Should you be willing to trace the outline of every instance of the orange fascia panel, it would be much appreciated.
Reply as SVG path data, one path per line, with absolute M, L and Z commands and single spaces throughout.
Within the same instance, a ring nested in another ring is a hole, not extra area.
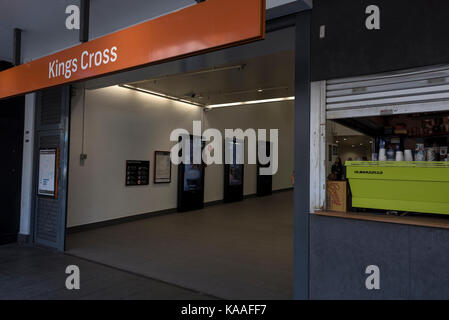
M 0 99 L 23 94 L 46 88 L 101 76 L 109 74 L 219 49 L 265 38 L 265 0 L 209 0 L 181 10 L 119 31 L 7 70 L 0 73 Z

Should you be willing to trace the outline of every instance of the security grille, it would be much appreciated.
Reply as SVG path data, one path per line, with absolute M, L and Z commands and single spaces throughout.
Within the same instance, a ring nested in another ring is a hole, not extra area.
M 422 112 L 444 111 L 449 110 L 449 66 L 438 66 L 440 67 L 425 68 L 375 75 L 326 81 L 326 110 L 328 119 L 335 119 L 411 113 Z

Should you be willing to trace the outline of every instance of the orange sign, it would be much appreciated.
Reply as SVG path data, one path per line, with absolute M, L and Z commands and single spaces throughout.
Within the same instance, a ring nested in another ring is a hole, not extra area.
M 74 82 L 139 67 L 248 42 L 263 39 L 265 35 L 265 0 L 209 0 L 170 14 L 125 29 L 36 60 L 7 70 L 0 73 L 0 99 L 31 92 L 50 87 Z

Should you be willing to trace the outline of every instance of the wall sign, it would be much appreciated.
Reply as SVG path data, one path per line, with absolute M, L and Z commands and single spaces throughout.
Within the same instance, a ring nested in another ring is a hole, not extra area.
M 126 163 L 126 186 L 145 186 L 149 185 L 149 180 L 150 162 L 148 161 L 128 160 Z
M 154 180 L 154 184 L 168 183 L 172 182 L 171 181 L 171 163 L 170 152 L 162 151 L 156 151 L 155 154 Z
M 57 190 L 58 170 L 59 154 L 58 149 L 41 149 L 39 155 L 39 164 L 38 187 L 38 195 L 57 198 Z
M 0 73 L 0 99 L 31 92 L 50 87 L 87 79 L 116 72 L 210 51 L 262 39 L 265 35 L 265 0 L 208 0 L 181 10 L 119 31 L 7 70 Z

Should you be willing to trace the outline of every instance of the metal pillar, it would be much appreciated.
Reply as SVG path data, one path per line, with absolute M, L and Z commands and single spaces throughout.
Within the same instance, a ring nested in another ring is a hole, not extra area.
M 305 300 L 309 299 L 309 250 L 310 188 L 310 76 L 310 34 L 311 10 L 297 13 L 296 31 L 295 72 L 295 158 L 294 162 L 295 166 L 294 209 L 294 299 Z

